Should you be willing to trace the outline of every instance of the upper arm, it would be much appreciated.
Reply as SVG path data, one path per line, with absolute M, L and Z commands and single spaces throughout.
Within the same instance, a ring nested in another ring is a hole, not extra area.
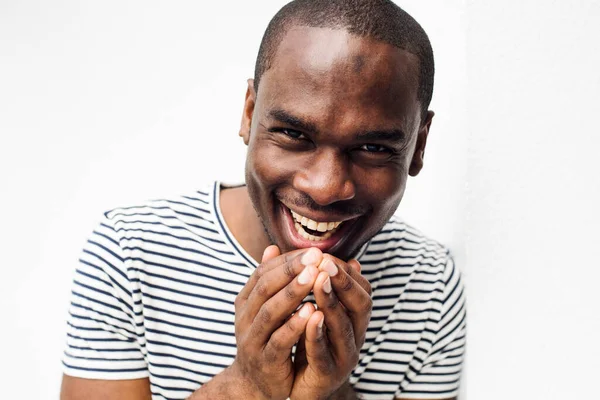
M 127 393 L 147 393 L 149 389 L 141 392 L 140 385 L 148 386 L 148 373 L 146 361 L 142 324 L 143 320 L 139 289 L 135 284 L 135 272 L 128 270 L 127 258 L 121 247 L 119 235 L 112 220 L 104 219 L 101 224 L 97 227 L 84 247 L 73 281 L 67 326 L 66 348 L 63 357 L 63 397 L 68 398 L 115 398 L 111 396 L 103 397 L 97 393 L 109 393 L 113 389 Z
M 110 380 L 88 379 L 74 377 L 67 375 L 63 375 L 60 399 L 65 400 L 144 400 L 151 399 L 150 385 L 148 378 L 125 380 Z

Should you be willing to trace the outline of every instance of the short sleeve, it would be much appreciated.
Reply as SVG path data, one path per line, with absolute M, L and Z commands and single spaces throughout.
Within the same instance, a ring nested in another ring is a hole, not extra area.
M 144 378 L 148 376 L 144 344 L 140 334 L 141 316 L 139 296 L 140 292 L 132 283 L 132 279 L 126 267 L 126 261 L 119 243 L 119 235 L 110 218 L 103 218 L 83 248 L 73 282 L 67 325 L 67 339 L 63 359 L 63 371 L 66 375 L 83 378 L 112 380 Z
M 458 396 L 461 372 L 464 355 L 466 338 L 466 305 L 464 289 L 460 272 L 456 267 L 452 258 L 449 255 L 444 272 L 444 289 L 441 297 L 442 305 L 436 333 L 433 343 L 422 364 L 420 369 L 405 380 L 395 397 L 415 399 L 444 399 Z

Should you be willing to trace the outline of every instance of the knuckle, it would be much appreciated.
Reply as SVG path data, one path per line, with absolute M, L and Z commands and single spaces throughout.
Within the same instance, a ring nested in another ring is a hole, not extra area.
M 283 291 L 284 295 L 287 300 L 294 300 L 297 296 L 293 286 L 291 285 L 287 285 L 284 289 Z
M 298 329 L 297 330 L 298 326 L 296 319 L 297 318 L 290 318 L 285 324 L 286 329 L 288 333 L 295 334 Z
M 341 285 L 341 290 L 344 291 L 349 291 L 353 289 L 354 285 L 354 281 L 347 275 L 346 275 L 342 278 Z
M 269 293 L 268 287 L 263 281 L 259 281 L 255 287 L 254 289 L 261 298 L 268 297 Z
M 326 306 L 328 310 L 334 310 L 338 308 L 340 304 L 338 300 L 332 296 L 331 297 L 327 303 Z
M 366 283 L 365 286 L 365 290 L 368 294 L 370 297 L 372 294 L 372 287 L 370 283 L 365 279 Z
M 266 306 L 263 305 L 259 311 L 256 317 L 257 321 L 260 325 L 264 325 L 269 324 L 272 320 L 273 317 L 271 313 Z
M 294 264 L 290 262 L 286 262 L 283 267 L 283 271 L 286 277 L 288 277 L 291 281 L 291 279 L 295 278 L 296 274 L 293 265 Z
M 235 298 L 234 303 L 234 307 L 237 309 L 241 306 L 242 300 L 239 294 Z
M 260 264 L 255 270 L 254 275 L 255 273 L 256 279 L 259 279 L 264 273 L 265 268 L 264 268 L 263 264 Z
M 341 334 L 344 339 L 348 342 L 350 342 L 354 343 L 354 334 L 352 326 L 349 324 L 345 324 L 345 325 L 341 327 Z
M 283 344 L 279 337 L 277 335 L 273 335 L 270 339 L 270 345 L 274 351 L 278 352 L 284 348 Z M 266 352 L 267 354 L 271 353 L 276 354 L 273 352 Z

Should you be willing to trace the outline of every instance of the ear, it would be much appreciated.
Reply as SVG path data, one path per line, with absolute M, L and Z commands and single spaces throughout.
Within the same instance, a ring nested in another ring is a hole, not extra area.
M 253 115 L 256 99 L 256 93 L 254 89 L 254 79 L 248 79 L 248 85 L 244 103 L 243 112 L 239 134 L 239 136 L 243 138 L 245 144 L 248 145 L 250 139 L 250 135 Z
M 409 169 L 409 174 L 412 176 L 417 176 L 423 167 L 424 161 L 424 156 L 427 139 L 430 128 L 434 114 L 434 111 L 428 111 L 424 123 L 422 123 L 418 133 L 417 141 Z

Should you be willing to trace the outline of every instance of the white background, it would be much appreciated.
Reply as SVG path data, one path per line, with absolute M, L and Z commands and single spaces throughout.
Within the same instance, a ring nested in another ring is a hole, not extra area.
M 468 360 L 463 381 L 463 400 L 595 398 L 600 367 L 599 210 L 600 201 L 597 115 L 600 110 L 599 46 L 600 6 L 599 1 L 408 1 L 398 2 L 428 31 L 436 54 L 436 85 L 432 107 L 436 112 L 423 173 L 411 181 L 398 213 L 427 234 L 450 246 L 465 276 L 469 304 Z M 211 179 L 241 181 L 246 150 L 237 135 L 247 78 L 252 76 L 258 45 L 268 21 L 285 2 L 113 1 L 5 1 L 0 1 L 0 246 L 0 379 L 3 398 L 45 399 L 58 397 L 65 326 L 71 280 L 80 249 L 103 211 L 153 198 L 190 191 Z

